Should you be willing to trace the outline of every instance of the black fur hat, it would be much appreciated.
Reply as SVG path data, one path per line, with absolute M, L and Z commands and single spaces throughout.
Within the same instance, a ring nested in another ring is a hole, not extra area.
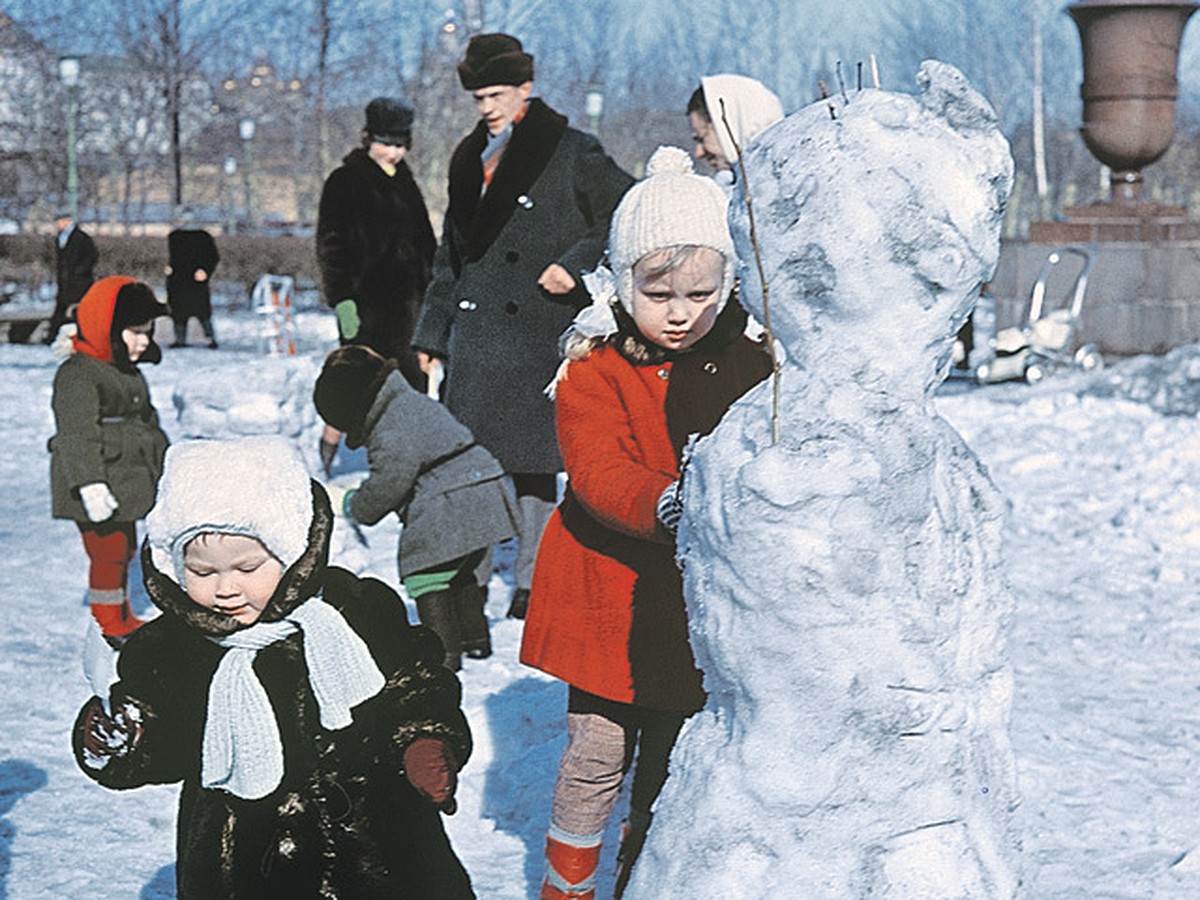
M 361 445 L 366 417 L 387 376 L 397 367 L 394 361 L 383 357 L 366 346 L 348 345 L 334 350 L 326 359 L 314 386 L 313 401 L 319 415 L 329 425 L 346 434 L 347 446 Z
M 366 122 L 364 129 L 373 140 L 389 144 L 408 147 L 411 143 L 414 114 L 411 108 L 395 98 L 380 96 L 370 101 L 366 108 Z
M 501 33 L 475 35 L 470 40 L 463 61 L 459 63 L 457 70 L 464 89 L 473 91 L 483 87 L 498 85 L 518 86 L 534 79 L 534 57 L 523 51 L 521 42 L 517 38 Z

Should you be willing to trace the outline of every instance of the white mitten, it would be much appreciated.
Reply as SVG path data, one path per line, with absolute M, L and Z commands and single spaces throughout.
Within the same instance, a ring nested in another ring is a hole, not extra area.
M 118 502 L 107 484 L 102 482 L 96 482 L 84 485 L 79 488 L 79 494 L 86 513 L 90 521 L 98 523 L 109 519 L 118 508 Z

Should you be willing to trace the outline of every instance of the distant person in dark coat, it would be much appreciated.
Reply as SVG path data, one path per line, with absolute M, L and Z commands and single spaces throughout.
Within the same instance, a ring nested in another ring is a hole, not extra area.
M 77 305 L 94 281 L 94 269 L 99 255 L 93 239 L 77 225 L 69 212 L 63 211 L 56 214 L 55 221 L 56 232 L 55 249 L 57 276 L 57 292 L 55 308 L 50 321 L 45 343 L 52 343 L 62 325 L 74 317 L 73 307 Z
M 320 200 L 317 233 L 317 252 L 325 302 L 336 311 L 341 342 L 368 346 L 383 356 L 395 360 L 406 381 L 422 392 L 426 382 L 411 343 L 436 244 L 424 199 L 405 161 L 412 144 L 413 110 L 396 99 L 378 96 L 367 105 L 361 146 L 352 150 L 326 180 Z
M 167 296 L 174 325 L 175 339 L 170 347 L 182 347 L 187 345 L 187 325 L 190 318 L 198 319 L 211 349 L 218 347 L 213 328 L 210 289 L 210 280 L 218 264 L 220 257 L 214 239 L 207 231 L 188 227 L 185 219 L 185 225 L 172 231 L 168 236 Z
M 562 466 L 555 431 L 553 406 L 542 392 L 559 367 L 558 338 L 590 298 L 579 282 L 582 272 L 595 268 L 602 254 L 611 212 L 633 180 L 608 157 L 595 137 L 569 127 L 566 118 L 533 97 L 534 61 L 516 38 L 501 33 L 473 36 L 457 72 L 463 87 L 471 93 L 481 118 L 476 128 L 459 143 L 449 165 L 449 205 L 433 270 L 413 342 L 427 360 L 443 360 L 446 366 L 445 401 L 449 408 L 500 461 L 513 478 L 522 515 L 515 572 L 516 587 L 510 616 L 523 617 L 538 541 L 556 501 L 556 477 Z

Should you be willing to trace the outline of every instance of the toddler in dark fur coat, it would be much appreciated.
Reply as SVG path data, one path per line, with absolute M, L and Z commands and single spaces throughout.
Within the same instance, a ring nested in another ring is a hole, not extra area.
M 291 446 L 276 437 L 232 441 L 191 441 L 170 448 L 142 554 L 146 587 L 163 614 L 136 632 L 119 653 L 118 679 L 104 700 L 95 696 L 82 708 L 73 735 L 80 769 L 107 788 L 124 789 L 151 783 L 183 782 L 177 825 L 177 889 L 179 898 L 472 898 L 470 883 L 445 834 L 438 812 L 453 812 L 457 773 L 471 751 L 470 733 L 460 707 L 460 685 L 441 663 L 441 648 L 431 631 L 409 625 L 402 602 L 388 586 L 327 565 L 332 515 L 325 491 L 309 477 Z

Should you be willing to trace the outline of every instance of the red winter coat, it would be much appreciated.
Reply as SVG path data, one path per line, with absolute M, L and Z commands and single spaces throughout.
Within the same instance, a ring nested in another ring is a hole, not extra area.
M 705 697 L 690 646 L 680 573 L 676 565 L 674 540 L 656 520 L 655 508 L 662 491 L 678 477 L 678 453 L 690 433 L 709 433 L 731 402 L 769 373 L 770 361 L 762 347 L 741 336 L 746 316 L 731 300 L 710 333 L 685 354 L 669 354 L 643 340 L 619 309 L 624 335 L 570 365 L 556 393 L 557 432 L 569 481 L 568 492 L 549 522 L 539 546 L 520 660 L 597 696 L 645 707 L 690 712 L 702 707 Z

